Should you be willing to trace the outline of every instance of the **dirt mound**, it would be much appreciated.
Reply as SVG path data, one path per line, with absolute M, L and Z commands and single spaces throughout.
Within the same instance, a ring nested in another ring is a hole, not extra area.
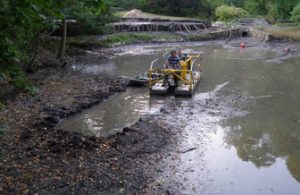
M 141 10 L 135 9 L 134 9 L 130 11 L 125 14 L 124 13 L 124 17 L 133 18 L 144 18 L 146 17 L 145 12 L 144 14 Z

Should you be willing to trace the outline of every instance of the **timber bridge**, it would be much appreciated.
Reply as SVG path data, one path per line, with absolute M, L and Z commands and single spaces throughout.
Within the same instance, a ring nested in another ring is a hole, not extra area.
M 173 32 L 177 31 L 186 32 L 198 32 L 208 28 L 212 26 L 211 25 L 210 22 L 206 20 L 190 19 L 175 20 L 167 19 L 156 18 L 152 19 L 146 18 L 120 18 L 122 19 L 118 22 L 113 23 L 109 24 L 112 26 L 114 33 L 121 32 L 140 32 L 161 31 L 169 31 Z

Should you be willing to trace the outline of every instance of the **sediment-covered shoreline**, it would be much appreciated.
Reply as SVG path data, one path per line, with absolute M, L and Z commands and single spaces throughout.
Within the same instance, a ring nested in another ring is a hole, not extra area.
M 123 132 L 108 138 L 88 137 L 77 133 L 60 130 L 54 128 L 61 119 L 72 115 L 101 102 L 113 95 L 125 91 L 127 86 L 126 81 L 115 78 L 79 77 L 72 76 L 64 77 L 56 77 L 35 75 L 33 79 L 40 88 L 36 95 L 20 94 L 14 99 L 8 101 L 5 109 L 0 112 L 0 124 L 5 130 L 4 134 L 0 139 L 0 177 L 1 181 L 0 188 L 0 194 L 30 194 L 34 193 L 47 194 L 63 194 L 67 193 L 82 194 L 99 194 L 132 193 L 141 193 L 146 185 L 155 176 L 147 173 L 147 168 L 153 167 L 155 163 L 144 163 L 161 160 L 160 154 L 172 140 L 172 136 L 166 125 L 155 115 L 144 117 L 131 127 L 125 128 Z M 276 50 L 284 50 L 284 43 L 279 46 L 275 46 Z M 80 60 L 86 58 L 83 53 Z M 299 50 L 294 52 L 298 54 Z
M 109 193 L 114 194 L 124 191 L 134 193 L 141 192 L 150 178 L 146 173 L 144 162 L 159 157 L 158 153 L 168 142 L 169 133 L 161 124 L 159 120 L 152 116 L 145 117 L 130 127 L 125 128 L 123 132 L 108 138 L 87 137 L 78 133 L 65 131 L 54 128 L 60 119 L 77 113 L 108 98 L 112 95 L 126 90 L 126 82 L 120 79 L 96 78 L 84 78 L 71 77 L 63 79 L 48 79 L 43 82 L 38 93 L 34 96 L 23 94 L 18 95 L 16 99 L 8 103 L 6 109 L 0 113 L 0 119 L 6 130 L 0 141 L 0 194 L 30 194 L 34 193 L 45 194 L 105 194 Z

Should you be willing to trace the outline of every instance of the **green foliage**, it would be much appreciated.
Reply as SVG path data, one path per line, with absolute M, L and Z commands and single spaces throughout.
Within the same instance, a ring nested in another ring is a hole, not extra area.
M 244 4 L 245 9 L 251 14 L 255 16 L 266 16 L 266 15 L 268 12 L 268 8 L 266 2 L 266 0 L 246 0 Z
M 10 77 L 10 83 L 18 89 L 22 90 L 26 89 L 28 82 L 23 71 L 22 72 L 21 66 L 16 65 L 26 58 L 26 49 L 31 42 L 33 38 L 41 29 L 47 25 L 46 21 L 48 16 L 59 16 L 59 12 L 53 9 L 54 3 L 50 0 L 19 0 L 15 1 L 11 0 L 3 0 L 1 5 L 0 12 L 1 17 L 0 24 L 1 28 L 0 33 L 0 64 L 5 73 Z
M 74 19 L 78 19 L 79 23 L 82 24 L 82 28 L 88 33 L 90 29 L 95 30 L 93 29 L 95 22 L 101 26 L 104 26 L 105 21 L 102 20 L 101 14 L 107 10 L 107 7 L 103 0 L 68 0 L 64 1 L 42 0 L 1 0 L 0 13 L 1 17 L 0 24 L 0 63 L 1 71 L 6 73 L 10 78 L 10 84 L 11 84 L 18 89 L 28 91 L 33 94 L 35 90 L 28 82 L 20 64 L 21 61 L 26 61 L 27 57 L 27 49 L 37 35 L 44 29 L 54 28 L 52 20 L 53 18 L 58 19 L 74 17 Z
M 244 6 L 245 8 L 251 15 L 256 16 L 262 16 L 267 17 L 268 20 L 274 23 L 278 21 L 279 20 L 290 19 L 291 15 L 291 13 L 294 8 L 298 3 L 298 0 L 275 0 L 277 1 L 271 0 L 245 0 Z
M 31 83 L 27 85 L 25 89 L 26 92 L 33 96 L 37 94 L 39 90 L 39 88 L 35 86 Z
M 126 44 L 132 44 L 140 42 L 145 42 L 163 40 L 167 40 L 176 41 L 176 36 L 173 34 L 169 34 L 167 33 L 163 34 L 159 34 L 141 33 L 121 33 L 117 34 L 114 34 L 106 36 L 104 39 L 99 41 L 98 44 L 105 47 L 105 46 L 108 47 L 115 43 Z
M 88 34 L 102 34 L 110 30 L 104 25 L 109 22 L 113 19 L 111 15 L 109 14 L 107 5 L 101 0 L 94 1 L 92 0 L 80 0 L 82 1 L 74 0 L 69 0 L 65 5 L 64 9 L 62 10 L 65 17 L 70 19 L 74 19 L 77 21 L 77 25 L 79 29 L 79 34 L 85 35 Z
M 123 9 L 130 10 L 128 9 L 140 8 L 144 1 L 142 0 L 105 0 L 105 3 L 109 5 L 111 7 L 117 7 L 120 12 L 120 8 Z
M 5 109 L 5 105 L 0 101 L 0 111 Z
M 15 87 L 16 88 L 20 90 L 26 90 L 30 82 L 27 79 L 22 69 L 18 66 L 14 64 L 12 64 L 5 69 L 5 73 L 9 78 L 9 83 Z
M 161 14 L 175 16 L 190 16 L 207 15 L 207 14 L 210 10 L 209 4 L 208 4 L 206 0 L 110 0 L 106 2 L 111 6 L 114 7 L 120 7 L 126 10 L 137 9 L 142 9 L 143 11 L 157 14 Z
M 5 64 L 13 62 L 18 62 L 22 57 L 24 53 L 24 48 L 29 44 L 31 40 L 36 34 L 36 33 L 46 25 L 45 21 L 49 15 L 59 16 L 59 12 L 55 12 L 52 8 L 53 4 L 51 0 L 26 0 L 22 1 L 4 0 L 0 10 L 0 14 L 2 17 L 0 21 L 1 30 L 0 35 L 0 50 L 2 51 L 0 54 L 0 63 L 5 65 Z
M 236 19 L 246 17 L 249 15 L 248 12 L 241 8 L 239 8 L 232 6 L 223 5 L 217 8 L 216 9 L 216 16 L 220 21 L 224 21 L 228 22 L 233 20 Z
M 198 17 L 198 16 L 213 17 L 212 11 L 221 6 L 226 5 L 224 6 L 238 7 L 242 8 L 248 12 L 251 16 L 255 17 L 260 16 L 265 17 L 272 22 L 276 22 L 279 20 L 290 19 L 293 10 L 299 2 L 299 0 L 105 0 L 109 6 L 117 7 L 117 10 L 128 10 L 136 8 L 141 9 L 146 12 L 167 15 L 179 16 Z M 242 14 L 246 13 L 242 10 L 239 10 Z
M 287 164 L 288 169 L 294 178 L 299 182 L 300 182 L 300 163 L 299 165 L 300 160 L 300 156 L 299 152 L 296 152 L 292 153 L 292 154 L 288 156 L 286 164 Z
M 292 12 L 291 13 L 291 20 L 293 20 L 295 22 L 300 22 L 300 3 L 297 3 L 299 4 L 295 7 L 294 8 Z
M 68 40 L 68 44 L 72 46 L 73 47 L 84 48 L 91 47 L 92 45 L 104 47 L 110 47 L 114 44 L 132 44 L 140 42 L 145 42 L 156 41 L 154 42 L 163 41 L 168 41 L 173 42 L 182 40 L 182 37 L 177 35 L 173 33 L 169 33 L 165 32 L 155 33 L 140 32 L 138 33 L 122 33 L 107 35 L 101 39 L 100 38 L 100 41 L 98 36 L 87 36 L 89 37 L 82 36 L 70 37 Z
M 207 3 L 214 9 L 222 5 L 230 5 L 238 7 L 242 7 L 244 4 L 245 0 L 206 0 Z
M 104 41 L 104 42 L 111 43 L 121 43 L 128 44 L 133 43 L 139 41 L 150 41 L 154 37 L 149 34 L 139 34 L 129 33 L 123 34 L 123 33 L 121 34 L 117 34 L 108 36 Z

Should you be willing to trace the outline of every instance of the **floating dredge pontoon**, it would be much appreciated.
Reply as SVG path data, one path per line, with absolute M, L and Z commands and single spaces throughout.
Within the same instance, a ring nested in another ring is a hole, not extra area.
M 149 77 L 149 83 L 150 95 L 166 95 L 169 93 L 174 93 L 175 96 L 187 96 L 191 97 L 195 89 L 201 78 L 200 69 L 201 64 L 195 65 L 195 63 L 199 58 L 201 61 L 202 57 L 200 53 L 197 55 L 191 55 L 183 54 L 184 57 L 181 58 L 180 63 L 181 69 L 169 69 L 165 68 L 164 64 L 159 65 L 158 63 L 159 59 L 154 60 L 151 64 L 148 75 Z M 162 75 L 159 77 L 154 77 L 151 75 Z M 166 57 L 166 55 L 163 56 Z

